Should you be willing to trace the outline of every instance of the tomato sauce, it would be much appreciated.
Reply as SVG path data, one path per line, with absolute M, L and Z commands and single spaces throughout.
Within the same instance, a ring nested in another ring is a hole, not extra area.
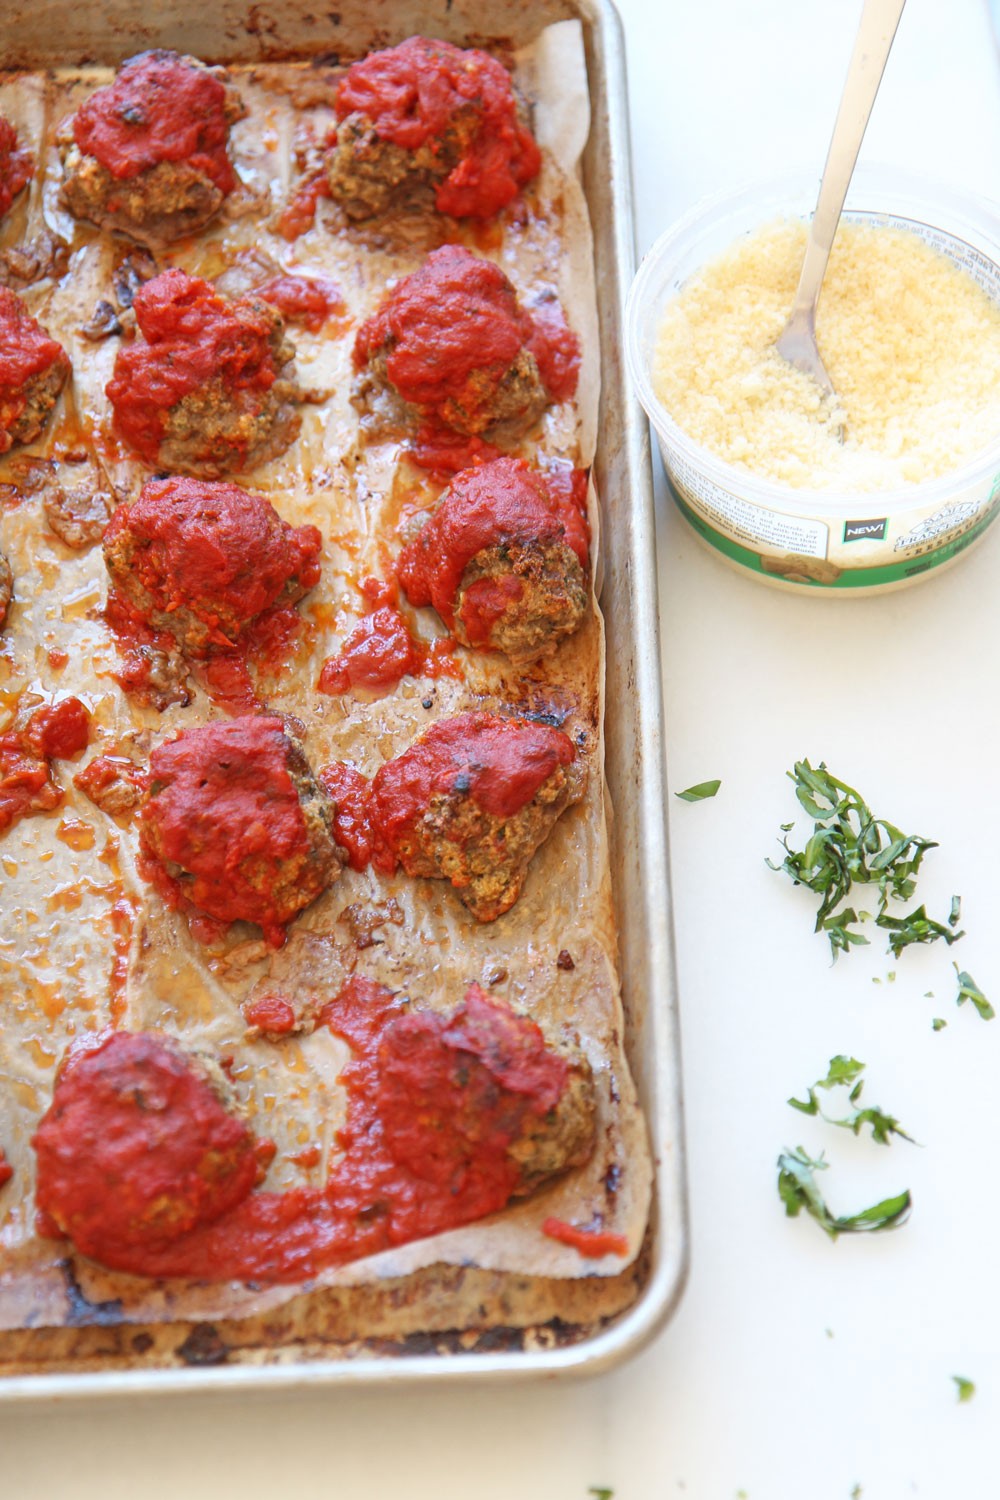
M 0 115 L 0 219 L 8 212 L 16 196 L 27 184 L 33 175 L 34 163 L 31 152 L 20 146 L 16 131 L 7 119 Z
M 589 1258 L 600 1258 L 608 1254 L 614 1254 L 623 1257 L 628 1254 L 629 1244 L 625 1235 L 594 1229 L 576 1227 L 554 1217 L 544 1219 L 541 1227 L 543 1234 L 577 1250 L 580 1255 Z
M 151 751 L 149 793 L 140 815 L 140 870 L 171 907 L 191 906 L 223 923 L 244 920 L 259 923 L 268 942 L 277 947 L 284 941 L 284 925 L 307 903 L 305 875 L 310 866 L 311 844 L 298 790 L 289 770 L 291 747 L 281 720 L 268 714 L 213 722 L 183 732 Z M 298 878 L 278 883 L 285 868 L 298 871 Z M 170 873 L 168 866 L 181 867 L 183 878 Z
M 143 53 L 125 63 L 112 83 L 91 95 L 78 109 L 73 120 L 73 136 L 80 151 L 96 159 L 116 180 L 129 180 L 163 162 L 186 162 L 209 178 L 224 195 L 231 193 L 238 181 L 227 153 L 229 127 L 226 87 L 213 73 L 171 52 L 160 50 Z
M 434 189 L 438 211 L 457 217 L 489 217 L 514 199 L 523 186 L 538 174 L 541 163 L 540 153 L 529 131 L 521 124 L 510 78 L 500 62 L 478 49 L 463 50 L 443 41 L 412 37 L 396 47 L 373 53 L 350 67 L 338 88 L 334 106 L 339 121 L 358 111 L 372 122 L 378 137 L 412 151 L 430 143 L 435 153 L 460 150 L 457 162 Z M 469 131 L 469 114 L 476 119 L 476 129 Z
M 152 1111 L 140 1109 L 129 1079 L 108 1100 L 106 1088 L 88 1098 L 83 1065 L 70 1063 L 57 1084 L 54 1100 L 34 1139 L 39 1158 L 38 1206 L 88 1255 L 115 1269 L 153 1276 L 295 1282 L 327 1269 L 474 1221 L 505 1206 L 520 1184 L 520 1168 L 508 1149 L 527 1126 L 555 1109 L 568 1080 L 566 1059 L 547 1048 L 538 1025 L 471 985 L 461 1006 L 449 1015 L 409 1009 L 375 982 L 354 976 L 322 1013 L 321 1022 L 349 1043 L 353 1056 L 340 1078 L 347 1092 L 347 1119 L 337 1138 L 343 1153 L 322 1187 L 252 1192 L 253 1155 L 231 1115 L 220 1162 L 237 1161 L 221 1189 L 236 1202 L 217 1214 L 216 1173 L 207 1185 L 192 1182 L 213 1132 L 224 1130 L 217 1111 L 191 1081 L 156 1096 Z M 149 1206 L 161 1200 L 168 1208 L 153 1223 Z M 176 1204 L 176 1221 L 165 1234 L 163 1220 Z
M 345 694 L 356 688 L 375 689 L 393 687 L 404 675 L 418 675 L 421 664 L 421 657 L 405 620 L 396 608 L 384 605 L 362 620 L 348 638 L 341 652 L 324 662 L 317 685 L 319 691 L 329 694 Z
M 61 345 L 49 336 L 41 326 L 30 314 L 20 298 L 6 287 L 0 286 L 0 453 L 7 452 L 13 443 L 8 433 L 26 409 L 27 401 L 23 393 L 26 383 L 58 364 L 68 373 L 69 361 Z
M 424 423 L 410 445 L 409 454 L 414 463 L 428 471 L 436 478 L 444 480 L 480 461 L 484 462 L 501 456 L 501 450 L 477 436 L 468 437 L 438 423 Z
M 535 358 L 542 381 L 552 401 L 558 403 L 569 400 L 574 396 L 578 383 L 581 351 L 578 337 L 567 325 L 562 307 L 555 295 L 535 303 L 531 311 L 531 331 L 526 345 Z
M 293 1031 L 296 1024 L 296 1014 L 293 1005 L 280 995 L 265 995 L 243 1005 L 243 1015 L 248 1027 L 254 1027 L 273 1035 L 284 1035 Z
M 333 316 L 344 312 L 345 305 L 337 283 L 325 278 L 297 276 L 289 273 L 283 273 L 270 279 L 255 290 L 255 294 L 273 306 L 290 322 L 300 325 L 310 332 L 318 333 Z
M 13 1169 L 7 1159 L 3 1148 L 0 1148 L 0 1189 L 14 1176 Z
M 370 781 L 352 765 L 342 762 L 334 762 L 319 770 L 318 777 L 334 803 L 336 809 L 333 824 L 334 837 L 338 845 L 345 851 L 349 867 L 356 871 L 365 870 L 372 857 L 376 836 L 370 820 Z
M 74 697 L 68 697 L 55 704 L 38 708 L 20 728 L 10 728 L 0 736 L 0 834 L 24 816 L 53 809 L 63 802 L 64 791 L 52 774 L 52 759 L 73 758 L 84 749 L 89 741 L 90 715 L 84 704 Z
M 155 464 L 169 412 L 185 397 L 218 377 L 228 391 L 268 391 L 277 377 L 272 346 L 274 320 L 250 297 L 227 303 L 207 281 L 172 267 L 143 284 L 134 297 L 133 306 L 142 339 L 120 348 L 106 393 L 114 409 L 114 425 L 119 435 L 148 463 Z
M 304 180 L 283 211 L 278 221 L 278 231 L 286 241 L 292 242 L 313 226 L 319 200 L 330 196 L 328 182 L 324 171 L 320 171 Z
M 502 457 L 461 472 L 453 481 L 415 539 L 402 549 L 396 564 L 397 577 L 413 605 L 432 605 L 450 630 L 455 624 L 455 601 L 466 568 L 479 553 L 490 547 L 506 544 L 553 546 L 561 543 L 571 548 L 585 570 L 588 566 L 589 536 L 585 512 L 586 474 L 581 470 L 582 485 L 558 479 L 554 484 L 519 458 Z M 487 643 L 494 622 L 520 595 L 520 583 L 511 578 L 482 580 L 466 593 L 462 617 L 470 643 Z

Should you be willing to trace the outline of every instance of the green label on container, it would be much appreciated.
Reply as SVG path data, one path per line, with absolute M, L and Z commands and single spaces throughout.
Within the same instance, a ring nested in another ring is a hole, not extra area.
M 668 485 L 677 507 L 694 528 L 717 550 L 750 570 L 763 574 L 779 583 L 783 581 L 795 586 L 809 586 L 825 589 L 869 588 L 912 579 L 954 558 L 977 539 L 1000 513 L 1000 480 L 994 485 L 990 500 L 982 514 L 969 529 L 931 551 L 895 563 L 876 566 L 839 569 L 821 559 L 802 558 L 784 559 L 763 555 L 736 542 L 707 523 L 685 500 L 668 476 Z

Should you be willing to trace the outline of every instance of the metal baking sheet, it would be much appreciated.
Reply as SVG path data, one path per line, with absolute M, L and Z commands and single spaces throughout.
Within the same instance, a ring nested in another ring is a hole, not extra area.
M 73 1369 L 0 1377 L 0 1396 L 5 1399 L 222 1387 L 419 1381 L 601 1372 L 637 1350 L 662 1326 L 680 1295 L 688 1259 L 679 1045 L 667 849 L 653 509 L 648 428 L 627 388 L 622 356 L 622 311 L 634 261 L 624 50 L 620 22 L 609 0 L 493 0 L 488 9 L 474 0 L 390 0 L 344 3 L 337 12 L 315 13 L 304 0 L 206 7 L 180 0 L 167 18 L 132 0 L 108 0 L 80 8 L 60 0 L 40 0 L 29 8 L 9 3 L 0 22 L 4 65 L 31 68 L 88 62 L 113 64 L 147 46 L 173 47 L 214 61 L 240 63 L 337 55 L 389 45 L 419 31 L 463 44 L 525 45 L 552 21 L 577 17 L 585 34 L 592 126 L 583 158 L 584 185 L 593 223 L 602 363 L 601 436 L 593 471 L 603 507 L 601 604 L 607 630 L 606 739 L 612 873 L 619 927 L 621 975 L 629 1058 L 648 1123 L 657 1176 L 640 1293 L 627 1311 L 598 1332 L 566 1341 L 541 1329 L 529 1347 L 464 1352 L 460 1339 L 444 1354 L 442 1340 L 411 1341 L 411 1351 L 335 1359 L 283 1344 L 276 1363 L 212 1363 L 212 1349 L 196 1350 L 185 1368 Z

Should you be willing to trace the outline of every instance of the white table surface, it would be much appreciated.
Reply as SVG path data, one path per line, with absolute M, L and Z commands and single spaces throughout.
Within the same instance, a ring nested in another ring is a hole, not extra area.
M 956 1007 L 952 953 L 912 949 L 895 962 L 874 945 L 829 966 L 824 939 L 811 934 L 811 900 L 763 865 L 795 803 L 784 770 L 800 757 L 823 759 L 893 821 L 939 840 L 920 886 L 933 913 L 961 892 L 967 936 L 954 951 L 1000 1008 L 1000 869 L 996 747 L 1000 732 L 1000 525 L 953 570 L 902 593 L 850 601 L 789 597 L 734 574 L 699 545 L 658 488 L 658 519 L 668 763 L 672 790 L 717 775 L 724 785 L 714 802 L 670 807 L 692 1217 L 690 1281 L 676 1315 L 648 1350 L 615 1373 L 590 1381 L 517 1387 L 210 1397 L 20 1407 L 0 1417 L 0 1493 L 11 1500 L 326 1497 L 342 1500 L 587 1500 L 590 1486 L 611 1487 L 617 1500 L 847 1500 L 857 1485 L 865 1500 L 996 1500 L 1000 1375 L 1000 1286 L 993 1265 L 1000 1238 L 1000 1115 L 994 1103 L 1000 1069 L 1000 1027 Z M 640 250 L 701 196 L 796 161 L 822 163 L 861 0 L 620 0 L 628 45 Z M 986 0 L 909 0 L 863 157 L 926 170 L 1000 199 L 1000 77 Z M 798 1141 L 829 1153 L 828 1198 L 844 1212 L 908 1185 L 915 1199 L 911 1221 L 896 1233 L 828 1242 L 811 1220 L 785 1220 L 775 1193 L 775 1155 Z M 923 1145 L 882 1149 L 794 1114 L 783 1101 L 821 1075 L 836 1051 L 868 1063 L 867 1099 L 896 1114 Z M 974 1400 L 957 1403 L 954 1374 L 976 1382 Z

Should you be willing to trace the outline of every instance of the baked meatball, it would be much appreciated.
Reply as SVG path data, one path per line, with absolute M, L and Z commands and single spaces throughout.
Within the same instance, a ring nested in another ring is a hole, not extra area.
M 487 218 L 509 203 L 540 169 L 540 152 L 521 118 L 509 75 L 498 61 L 479 49 L 462 50 L 447 42 L 414 36 L 396 47 L 373 53 L 351 66 L 337 88 L 334 105 L 338 121 L 336 144 L 326 160 L 329 192 L 351 219 L 362 220 L 396 207 L 430 207 L 457 217 Z
M 571 740 L 559 729 L 489 712 L 470 712 L 434 724 L 407 750 L 382 766 L 372 781 L 369 812 L 376 839 L 376 864 L 388 873 L 400 864 L 409 876 L 447 879 L 477 921 L 492 921 L 511 908 L 521 893 L 530 861 L 564 810 L 583 795 L 584 775 Z
M 403 549 L 397 562 L 397 577 L 414 606 L 433 605 L 452 635 L 467 646 L 504 651 L 515 663 L 527 664 L 554 653 L 560 641 L 579 627 L 587 609 L 588 534 L 585 513 L 586 475 L 584 471 L 555 471 L 552 481 L 517 458 L 501 457 L 458 474 L 414 540 Z
M 197 658 L 236 647 L 244 630 L 267 608 L 300 600 L 319 579 L 320 532 L 313 526 L 293 527 L 284 522 L 267 499 L 232 484 L 180 477 L 148 482 L 134 501 L 119 507 L 105 531 L 103 545 L 106 564 L 115 588 L 153 629 L 172 633 L 186 655 Z
M 354 364 L 379 386 L 388 387 L 420 416 L 472 437 L 500 427 L 508 437 L 528 431 L 550 402 L 531 343 L 535 330 L 530 316 L 520 307 L 514 287 L 498 266 L 458 246 L 446 245 L 430 253 L 419 269 L 402 280 L 358 331 L 354 348 Z
M 310 768 L 303 749 L 274 715 L 251 715 L 189 728 L 156 748 L 150 757 L 149 784 L 141 809 L 140 849 L 143 873 L 171 906 L 189 905 L 223 923 L 243 920 L 261 925 L 268 942 L 277 947 L 284 942 L 286 924 L 318 897 L 339 874 L 342 859 L 331 835 L 332 804 Z
M 34 164 L 31 152 L 21 146 L 15 129 L 6 118 L 0 115 L 0 220 L 7 214 L 15 198 L 29 182 L 33 174 Z
M 4 554 L 0 551 L 0 630 L 4 626 L 13 593 L 13 577 L 9 562 Z
M 70 371 L 70 362 L 61 345 L 47 334 L 14 292 L 0 285 L 0 453 L 5 453 L 15 445 L 29 443 L 39 436 L 47 424 Z
M 129 1269 L 137 1252 L 161 1249 L 200 1226 L 210 1224 L 248 1197 L 263 1175 L 275 1149 L 270 1142 L 257 1140 L 235 1110 L 230 1088 L 218 1064 L 190 1051 L 162 1033 L 116 1031 L 74 1047 L 58 1074 L 51 1104 L 32 1139 L 37 1158 L 36 1204 L 52 1230 L 68 1236 L 79 1251 L 106 1266 Z
M 246 113 L 239 95 L 197 59 L 158 49 L 126 60 L 112 84 L 93 93 L 59 132 L 59 143 L 64 171 L 63 198 L 72 215 L 152 245 L 170 242 L 200 229 L 215 215 L 238 181 L 227 152 L 229 126 Z
M 226 301 L 206 281 L 171 268 L 145 283 L 135 294 L 133 307 L 142 337 L 120 348 L 106 392 L 114 410 L 114 428 L 149 466 L 209 479 L 257 467 L 284 452 L 298 434 L 300 423 L 293 346 L 284 336 L 284 321 L 275 309 L 255 295 Z
M 524 1196 L 544 1181 L 588 1160 L 594 1145 L 595 1095 L 590 1067 L 577 1049 L 562 1051 L 550 1045 L 536 1023 L 472 983 L 461 1005 L 448 1015 L 415 1008 L 390 1020 L 379 1035 L 372 1088 L 383 1141 L 391 1157 L 427 1183 L 461 1192 L 471 1168 L 482 1167 L 495 1152 L 507 1182 L 507 1196 Z

